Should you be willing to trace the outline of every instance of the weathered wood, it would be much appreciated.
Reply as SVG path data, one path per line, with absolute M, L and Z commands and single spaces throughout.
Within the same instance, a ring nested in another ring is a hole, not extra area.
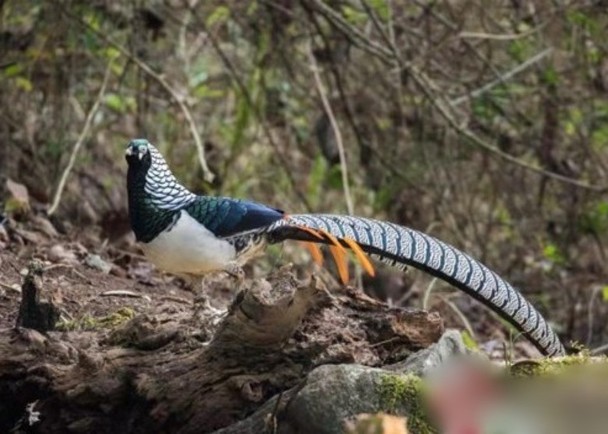
M 41 331 L 45 331 L 54 330 L 55 324 L 59 320 L 60 316 L 59 310 L 50 302 L 42 302 L 40 295 L 40 279 L 43 273 L 43 266 L 37 261 L 32 261 L 29 265 L 21 290 L 22 298 L 16 323 L 16 327 L 23 327 Z
M 438 315 L 389 307 L 351 288 L 332 296 L 318 280 L 297 281 L 287 267 L 265 280 L 255 280 L 236 296 L 224 318 L 218 318 L 217 313 L 206 307 L 199 307 L 194 314 L 139 316 L 112 333 L 74 332 L 41 334 L 29 329 L 0 330 L 0 432 L 9 431 L 19 425 L 24 433 L 27 420 L 24 410 L 27 404 L 37 401 L 32 410 L 40 412 L 40 421 L 36 423 L 37 432 L 149 433 L 153 432 L 206 433 L 233 424 L 252 413 L 275 395 L 300 383 L 313 368 L 323 364 L 352 362 L 373 366 L 380 366 L 398 361 L 414 350 L 428 346 L 440 337 L 443 327 Z M 199 336 L 213 336 L 210 341 L 201 342 Z

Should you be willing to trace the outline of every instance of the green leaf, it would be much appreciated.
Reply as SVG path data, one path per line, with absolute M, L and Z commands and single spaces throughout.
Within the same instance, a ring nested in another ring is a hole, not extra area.
M 17 214 L 21 214 L 27 211 L 28 208 L 23 203 L 18 200 L 14 198 L 10 198 L 5 201 L 4 207 L 4 211 L 5 213 L 10 215 Z
M 384 185 L 379 189 L 375 192 L 374 199 L 373 207 L 376 212 L 380 212 L 382 210 L 386 209 L 394 198 L 394 193 L 392 188 L 390 184 L 388 185 Z
M 189 82 L 190 86 L 192 87 L 196 87 L 206 82 L 209 76 L 208 72 L 205 70 L 203 70 L 199 72 L 190 77 Z
M 97 31 L 99 31 L 101 26 L 101 21 L 99 17 L 96 13 L 91 12 L 84 14 L 83 21 L 85 22 L 93 29 Z
M 601 26 L 599 24 L 598 19 L 594 16 L 586 14 L 583 10 L 579 9 L 575 9 L 568 12 L 567 15 L 567 19 L 573 24 L 579 26 L 588 31 L 593 35 L 596 35 L 601 30 Z
M 597 149 L 604 149 L 608 144 L 608 124 L 606 125 L 602 125 L 593 131 L 591 137 L 591 142 L 593 146 Z
M 210 27 L 216 24 L 223 24 L 229 19 L 230 15 L 230 9 L 226 6 L 219 6 L 213 10 L 213 11 L 208 17 L 206 21 L 206 25 Z
M 608 302 L 608 285 L 602 287 L 602 295 L 603 301 Z
M 330 168 L 327 178 L 327 182 L 330 187 L 334 189 L 343 189 L 342 174 L 340 165 L 335 165 Z
M 206 99 L 204 98 L 213 99 L 220 99 L 224 98 L 225 94 L 224 89 L 217 89 L 211 88 L 205 84 L 201 84 L 194 89 L 193 95 L 199 99 Z
M 543 72 L 541 76 L 541 80 L 546 84 L 551 85 L 557 85 L 559 81 L 559 76 L 557 72 L 553 66 L 548 66 Z
M 566 118 L 564 122 L 564 131 L 567 135 L 571 136 L 575 136 L 579 130 L 584 121 L 584 115 L 581 109 L 577 107 L 572 107 L 567 113 Z
M 608 201 L 600 201 L 591 208 L 581 215 L 579 225 L 581 230 L 587 233 L 600 234 L 608 232 Z
M 245 131 L 249 123 L 251 116 L 251 109 L 248 99 L 241 95 L 240 94 L 237 100 L 236 115 L 231 142 L 231 143 L 237 150 L 243 139 Z
M 24 68 L 23 66 L 17 63 L 4 68 L 4 73 L 5 77 L 9 78 L 14 77 L 19 75 L 23 72 Z
M 376 13 L 382 20 L 387 21 L 389 17 L 389 11 L 388 2 L 385 0 L 368 0 L 369 5 Z
M 566 261 L 564 257 L 557 246 L 552 243 L 546 245 L 543 249 L 543 253 L 546 259 L 556 264 L 562 264 Z
M 368 20 L 367 14 L 360 11 L 349 6 L 344 5 L 342 9 L 343 14 L 348 22 L 355 25 L 364 23 Z
M 474 350 L 478 349 L 478 344 L 475 340 L 469 333 L 468 331 L 464 330 L 462 331 L 461 332 L 461 336 L 463 340 L 463 342 L 468 349 Z
M 119 50 L 113 47 L 106 47 L 103 51 L 103 56 L 107 58 L 109 60 L 114 60 L 119 57 L 120 57 L 121 53 Z
M 130 110 L 135 108 L 136 104 L 133 97 L 124 97 L 120 95 L 114 93 L 110 93 L 105 95 L 104 102 L 107 107 L 120 113 L 125 113 Z
M 17 87 L 27 92 L 28 92 L 32 91 L 33 87 L 33 86 L 32 82 L 28 79 L 24 77 L 17 77 L 15 80 Z

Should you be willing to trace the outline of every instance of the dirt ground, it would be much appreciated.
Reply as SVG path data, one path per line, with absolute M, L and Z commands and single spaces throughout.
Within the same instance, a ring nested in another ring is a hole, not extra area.
M 143 257 L 130 232 L 123 233 L 109 242 L 105 239 L 101 228 L 93 227 L 89 230 L 72 230 L 70 235 L 60 234 L 43 214 L 31 213 L 19 220 L 7 220 L 0 229 L 0 328 L 9 328 L 15 325 L 21 297 L 20 287 L 29 263 L 33 260 L 41 261 L 44 271 L 41 297 L 54 303 L 60 309 L 61 318 L 57 326 L 60 331 L 91 331 L 97 333 L 106 333 L 137 315 L 182 312 L 194 309 L 198 288 L 190 289 L 182 279 L 158 271 Z M 458 291 L 454 291 L 452 295 L 437 296 L 429 308 L 439 311 L 447 326 L 464 330 L 469 321 L 480 349 L 499 359 L 505 356 L 505 343 L 510 341 L 509 332 L 494 315 Z M 235 282 L 220 274 L 206 278 L 204 296 L 214 307 L 221 308 L 228 306 L 235 292 Z M 384 273 L 381 269 L 379 282 L 364 281 L 370 295 L 386 300 L 394 275 Z M 528 357 L 538 354 L 532 346 L 521 338 L 515 342 L 515 355 Z M 419 305 L 418 296 L 414 295 L 406 304 Z M 302 273 L 309 273 L 312 268 L 307 267 Z M 408 274 L 418 272 L 410 270 Z
M 43 285 L 41 297 L 54 303 L 62 311 L 58 329 L 67 331 L 108 330 L 139 314 L 151 314 L 157 312 L 183 311 L 192 308 L 194 301 L 194 293 L 181 279 L 158 272 L 140 255 L 129 234 L 111 247 L 97 239 L 95 234 L 66 236 L 54 233 L 47 219 L 39 216 L 34 219 L 23 222 L 9 221 L 0 231 L 0 328 L 14 327 L 21 298 L 21 285 L 29 263 L 33 260 L 39 260 L 43 266 Z M 219 307 L 232 299 L 231 290 L 225 285 L 212 284 L 207 287 L 212 291 L 213 305 Z

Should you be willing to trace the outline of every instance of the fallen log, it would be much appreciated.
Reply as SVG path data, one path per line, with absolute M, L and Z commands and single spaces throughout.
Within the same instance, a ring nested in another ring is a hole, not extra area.
M 227 312 L 219 312 L 206 304 L 200 304 L 190 311 L 174 314 L 161 313 L 137 316 L 123 326 L 111 332 L 41 332 L 24 328 L 0 330 L 0 432 L 75 433 L 208 433 L 242 421 L 262 407 L 278 400 L 283 392 L 293 393 L 311 371 L 319 366 L 348 363 L 379 367 L 397 363 L 415 351 L 429 346 L 439 339 L 444 328 L 438 314 L 392 307 L 371 298 L 352 287 L 333 295 L 314 277 L 308 281 L 297 280 L 289 267 L 284 267 L 267 279 L 252 280 L 236 295 Z

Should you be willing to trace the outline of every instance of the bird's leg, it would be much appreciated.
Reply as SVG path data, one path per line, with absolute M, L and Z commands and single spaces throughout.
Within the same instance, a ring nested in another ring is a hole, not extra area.
M 205 292 L 205 280 L 199 275 L 188 275 L 185 280 L 190 284 L 192 292 L 194 293 L 194 298 L 193 302 L 198 309 L 208 312 L 210 318 L 219 319 L 223 318 L 227 311 L 212 306 L 209 295 Z
M 201 276 L 198 276 L 190 274 L 178 274 L 183 280 L 185 285 L 184 289 L 191 292 L 195 294 L 195 295 L 202 291 L 202 286 L 203 284 Z
M 240 289 L 243 284 L 245 277 L 245 273 L 241 265 L 236 262 L 231 262 L 222 270 L 230 276 L 235 280 L 237 289 Z

